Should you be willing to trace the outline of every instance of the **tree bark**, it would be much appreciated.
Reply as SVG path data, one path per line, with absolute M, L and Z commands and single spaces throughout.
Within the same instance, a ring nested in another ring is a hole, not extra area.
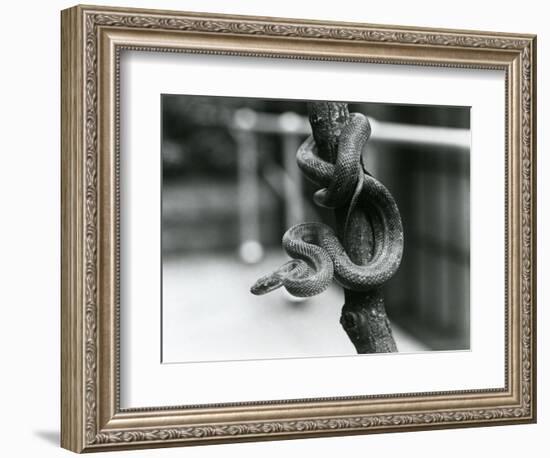
M 377 353 L 396 352 L 397 348 L 393 336 L 389 320 L 386 313 L 383 296 L 381 289 L 376 289 L 366 292 L 360 292 L 344 289 L 345 299 L 340 320 L 342 326 L 359 354 L 368 353 Z M 334 163 L 337 155 L 339 137 L 343 127 L 350 117 L 346 103 L 328 102 L 312 102 L 308 104 L 309 118 L 319 155 L 322 159 Z M 373 251 L 373 231 L 370 223 L 362 211 L 354 211 L 351 215 L 347 230 L 344 235 L 344 224 L 347 213 L 347 207 L 335 209 L 336 232 L 343 244 L 351 260 L 358 265 L 366 264 L 372 257 Z

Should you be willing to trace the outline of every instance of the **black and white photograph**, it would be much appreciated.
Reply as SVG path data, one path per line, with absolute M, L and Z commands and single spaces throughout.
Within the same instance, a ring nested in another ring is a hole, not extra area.
M 269 448 L 256 442 L 280 441 L 270 449 L 280 456 L 286 440 L 324 438 L 317 452 L 299 444 L 288 455 L 349 455 L 361 450 L 360 435 L 369 435 L 362 444 L 376 455 L 426 453 L 426 431 L 433 451 L 474 457 L 480 441 L 490 443 L 494 453 L 522 455 L 537 448 L 536 433 L 541 369 L 538 295 L 544 274 L 536 264 L 544 242 L 537 234 L 544 213 L 539 197 L 541 162 L 537 162 L 537 74 L 541 68 L 537 50 L 542 23 L 522 20 L 520 10 L 495 16 L 489 5 L 459 8 L 446 18 L 430 6 L 373 4 L 362 13 L 358 4 L 317 5 L 313 10 L 291 2 L 282 10 L 280 2 L 246 11 L 221 3 L 209 9 L 204 0 L 195 8 L 175 11 L 143 6 L 65 5 L 54 33 L 61 83 L 55 77 L 61 116 L 26 116 L 40 106 L 54 107 L 55 100 L 15 97 L 25 125 L 6 156 L 27 158 L 26 151 L 38 151 L 35 166 L 6 168 L 21 179 L 8 185 L 11 200 L 41 178 L 45 133 L 58 132 L 61 154 L 53 185 L 39 186 L 13 216 L 15 231 L 33 227 L 20 244 L 5 238 L 18 251 L 10 269 L 24 271 L 26 281 L 17 288 L 17 298 L 35 292 L 37 309 L 45 311 L 41 284 L 52 268 L 33 264 L 37 254 L 29 244 L 42 235 L 49 208 L 35 205 L 47 190 L 58 198 L 59 216 L 59 304 L 58 323 L 40 319 L 13 299 L 6 309 L 23 311 L 20 321 L 8 319 L 13 352 L 27 366 L 12 373 L 26 386 L 52 364 L 38 353 L 47 341 L 60 346 L 56 386 L 26 391 L 36 396 L 32 403 L 54 400 L 60 446 L 77 453 L 168 448 L 201 445 L 200 450 L 250 446 L 255 457 Z M 11 419 L 38 422 L 35 407 L 29 415 L 19 405 Z M 25 339 L 33 343 L 25 355 L 14 348 Z M 385 433 L 400 432 L 399 441 L 383 439 Z M 351 436 L 348 449 L 339 447 L 344 436 Z M 28 444 L 27 433 L 10 442 Z M 34 57 L 52 62 L 52 55 L 39 53 Z
M 345 356 L 378 353 L 409 353 L 439 351 L 468 351 L 470 345 L 470 106 L 405 105 L 348 101 L 312 101 L 170 94 L 161 94 L 162 218 L 162 271 L 161 350 L 163 363 L 175 363 Z

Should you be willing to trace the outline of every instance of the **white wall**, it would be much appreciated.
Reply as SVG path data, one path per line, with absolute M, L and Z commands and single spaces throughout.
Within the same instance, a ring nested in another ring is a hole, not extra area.
M 2 216 L 0 243 L 0 337 L 2 361 L 0 381 L 0 416 L 3 456 L 68 456 L 68 452 L 58 448 L 59 402 L 59 68 L 59 10 L 73 4 L 69 2 L 54 0 L 46 2 L 7 2 L 3 4 L 0 29 L 2 54 L 0 97 L 0 193 Z M 295 441 L 241 444 L 155 451 L 120 452 L 129 456 L 245 457 L 318 455 L 423 456 L 474 457 L 486 452 L 498 457 L 543 456 L 542 447 L 548 444 L 549 425 L 547 392 L 548 340 L 545 333 L 550 327 L 545 301 L 548 252 L 543 234 L 548 225 L 548 211 L 543 209 L 549 189 L 542 179 L 550 170 L 547 155 L 548 141 L 543 128 L 548 122 L 550 102 L 544 81 L 549 79 L 547 41 L 550 37 L 545 1 L 464 1 L 459 2 L 427 1 L 373 1 L 299 2 L 295 0 L 275 0 L 268 2 L 245 0 L 122 1 L 117 0 L 118 6 L 129 6 L 379 23 L 537 33 L 538 37 L 539 214 L 539 424 L 531 425 L 318 439 Z

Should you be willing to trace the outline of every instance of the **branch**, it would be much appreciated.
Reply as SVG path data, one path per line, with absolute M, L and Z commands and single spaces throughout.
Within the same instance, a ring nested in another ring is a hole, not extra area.
M 382 291 L 378 289 L 366 292 L 358 292 L 344 289 L 345 301 L 342 311 L 340 322 L 356 349 L 358 353 L 384 353 L 397 351 L 389 320 L 386 313 Z M 326 161 L 335 162 L 337 154 L 339 137 L 343 127 L 350 117 L 346 103 L 328 102 L 310 102 L 308 106 L 310 122 L 317 147 L 319 156 Z M 359 265 L 365 264 L 372 258 L 374 237 L 372 227 L 362 211 L 353 211 L 345 234 L 343 233 L 345 220 L 347 213 L 347 207 L 335 209 L 336 231 L 351 260 Z

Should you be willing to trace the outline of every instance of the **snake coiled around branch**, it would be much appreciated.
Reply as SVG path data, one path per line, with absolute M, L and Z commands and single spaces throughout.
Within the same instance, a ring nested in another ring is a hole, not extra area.
M 252 293 L 258 295 L 267 293 L 283 286 L 294 296 L 307 297 L 316 295 L 324 291 L 334 279 L 347 290 L 369 291 L 380 287 L 394 275 L 399 267 L 403 251 L 403 229 L 398 207 L 387 188 L 364 170 L 362 163 L 362 152 L 371 132 L 370 123 L 364 115 L 353 112 L 341 132 L 338 143 L 338 151 L 335 164 L 325 161 L 319 157 L 313 136 L 308 137 L 298 149 L 297 162 L 302 172 L 321 188 L 313 195 L 317 205 L 332 208 L 348 207 L 343 235 L 353 212 L 363 212 L 372 229 L 373 239 L 373 255 L 365 265 L 358 265 L 351 261 L 341 241 L 332 228 L 323 223 L 313 222 L 297 224 L 286 231 L 282 241 L 283 248 L 292 259 L 271 273 L 257 280 L 251 289 Z

